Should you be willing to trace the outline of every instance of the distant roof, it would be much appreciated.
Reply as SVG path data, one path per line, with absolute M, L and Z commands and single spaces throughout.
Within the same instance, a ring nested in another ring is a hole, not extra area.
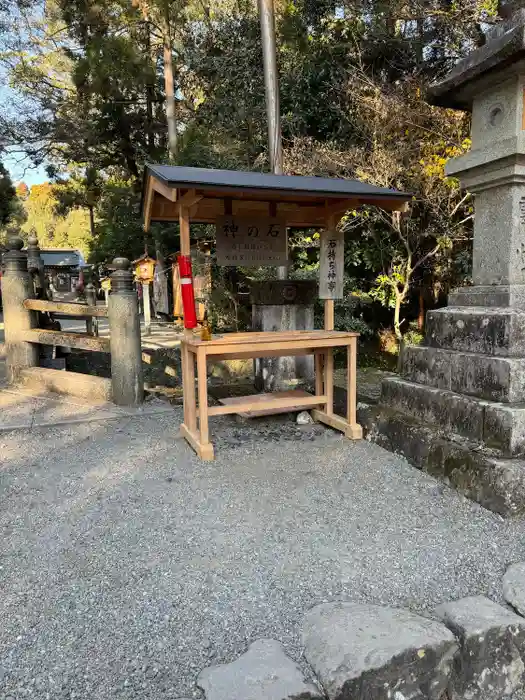
M 84 266 L 85 262 L 82 254 L 78 251 L 69 249 L 43 249 L 40 254 L 45 266 Z
M 373 204 L 388 210 L 402 210 L 413 195 L 391 189 L 377 187 L 360 181 L 337 178 L 293 176 L 244 171 L 236 171 L 150 164 L 145 167 L 142 207 L 146 231 L 151 221 L 178 221 L 181 209 L 188 211 L 192 223 L 214 223 L 225 214 L 233 214 L 238 216 L 263 217 L 270 214 L 284 219 L 289 227 L 307 227 L 326 226 L 328 216 L 343 216 L 345 211 L 366 204 Z

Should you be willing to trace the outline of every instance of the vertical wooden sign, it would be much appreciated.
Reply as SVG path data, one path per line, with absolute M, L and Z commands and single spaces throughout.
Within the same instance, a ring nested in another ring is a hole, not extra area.
M 324 229 L 321 234 L 320 261 L 319 295 L 320 299 L 331 300 L 342 299 L 344 292 L 344 234 L 342 230 L 332 229 Z

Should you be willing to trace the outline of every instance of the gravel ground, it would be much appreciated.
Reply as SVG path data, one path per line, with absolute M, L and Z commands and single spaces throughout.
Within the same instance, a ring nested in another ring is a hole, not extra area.
M 212 421 L 220 436 L 216 463 L 200 463 L 176 436 L 176 418 L 167 415 L 41 431 L 11 433 L 0 435 L 0 499 L 1 556 L 0 699 L 80 699 L 84 700 L 141 699 L 169 700 L 195 694 L 195 677 L 204 666 L 233 660 L 254 639 L 270 636 L 283 642 L 292 657 L 301 659 L 298 629 L 304 612 L 318 602 L 339 599 L 406 606 L 426 614 L 443 601 L 471 594 L 485 594 L 500 601 L 502 575 L 508 563 L 525 559 L 525 524 L 503 521 L 374 445 L 347 442 L 337 434 L 314 426 L 301 430 L 281 418 L 245 425 L 228 418 Z

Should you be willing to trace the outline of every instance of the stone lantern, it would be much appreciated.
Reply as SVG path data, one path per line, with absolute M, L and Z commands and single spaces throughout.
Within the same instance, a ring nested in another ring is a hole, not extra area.
M 459 178 L 463 187 L 475 196 L 473 269 L 473 286 L 461 288 L 450 295 L 448 308 L 428 312 L 425 346 L 406 348 L 401 363 L 401 377 L 384 381 L 380 407 L 362 411 L 372 439 L 390 449 L 400 452 L 419 467 L 448 481 L 470 497 L 503 515 L 525 512 L 525 9 L 515 9 L 516 3 L 506 3 L 508 19 L 489 31 L 486 44 L 459 62 L 452 72 L 429 91 L 429 100 L 435 105 L 472 112 L 472 151 L 448 163 L 446 174 Z

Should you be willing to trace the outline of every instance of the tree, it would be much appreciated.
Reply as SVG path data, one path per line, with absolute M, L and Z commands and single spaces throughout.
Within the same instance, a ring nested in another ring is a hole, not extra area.
M 4 227 L 9 221 L 13 215 L 16 199 L 16 191 L 14 187 L 9 174 L 5 167 L 0 162 L 0 227 Z
M 21 227 L 21 233 L 26 238 L 32 230 L 36 233 L 41 248 L 57 248 L 78 249 L 88 256 L 93 242 L 91 237 L 88 214 L 77 208 L 72 208 L 62 213 L 56 185 L 47 182 L 40 185 L 35 185 L 30 188 L 29 196 L 21 203 L 25 213 L 25 221 Z

